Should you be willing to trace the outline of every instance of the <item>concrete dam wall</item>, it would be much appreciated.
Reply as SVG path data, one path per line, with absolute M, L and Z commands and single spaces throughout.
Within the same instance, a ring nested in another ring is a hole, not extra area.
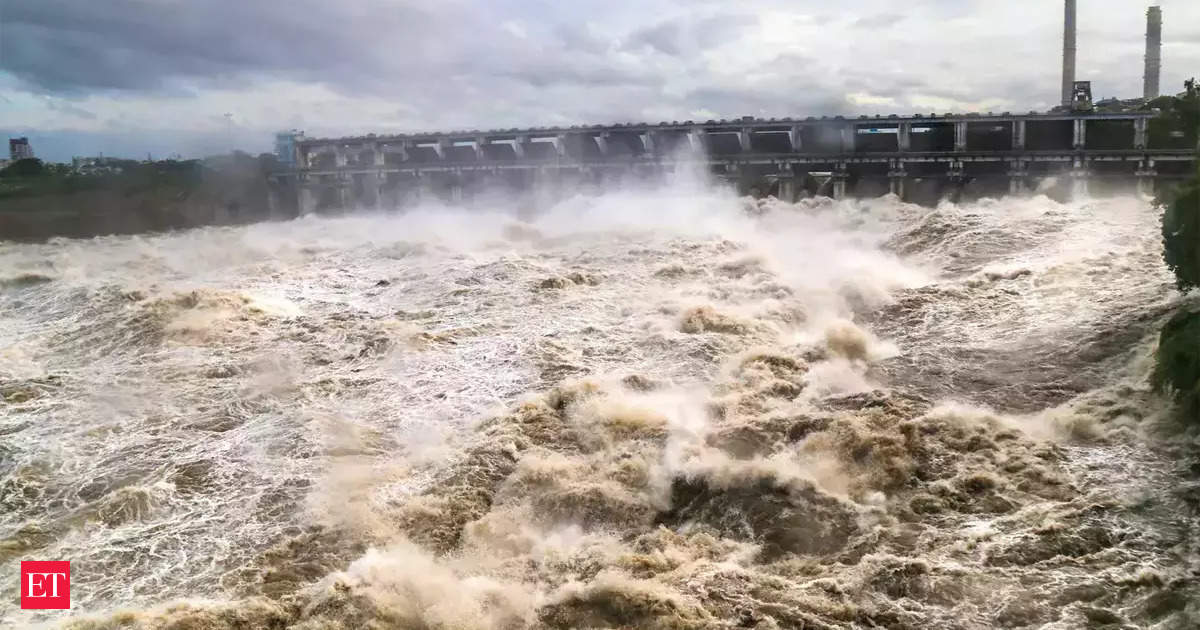
M 681 168 L 700 168 L 736 186 L 742 193 L 792 200 L 809 195 L 870 197 L 891 193 L 913 202 L 1015 194 L 1035 190 L 1059 197 L 1136 188 L 1149 195 L 1161 183 L 1182 178 L 1194 170 L 1196 133 L 1165 129 L 1153 112 L 1063 113 L 987 114 L 787 119 L 743 119 L 718 121 L 473 131 L 302 140 L 295 145 L 295 169 L 270 175 L 273 211 L 278 216 L 350 209 L 404 207 L 431 196 L 450 202 L 462 202 L 490 191 L 575 190 L 653 179 Z

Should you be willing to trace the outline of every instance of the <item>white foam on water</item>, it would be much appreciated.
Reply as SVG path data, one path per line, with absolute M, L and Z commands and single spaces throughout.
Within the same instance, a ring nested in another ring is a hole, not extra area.
M 1176 298 L 1159 263 L 1154 209 L 1133 198 L 1060 204 L 1041 196 L 923 209 L 888 198 L 864 201 L 751 202 L 685 175 L 666 185 L 575 197 L 522 221 L 509 210 L 425 206 L 400 215 L 367 214 L 141 236 L 0 245 L 0 268 L 45 277 L 0 287 L 0 382 L 3 386 L 0 532 L 2 564 L 53 557 L 73 560 L 75 614 L 135 608 L 150 624 L 227 605 L 286 618 L 273 604 L 243 598 L 257 590 L 272 549 L 315 528 L 333 534 L 299 543 L 342 559 L 288 591 L 342 584 L 400 620 L 438 627 L 517 627 L 605 622 L 671 608 L 683 627 L 700 627 L 715 615 L 676 581 L 626 564 L 647 551 L 629 540 L 664 546 L 644 559 L 718 586 L 722 570 L 794 581 L 804 570 L 761 566 L 762 554 L 801 543 L 787 539 L 698 538 L 692 528 L 720 520 L 697 506 L 719 494 L 732 511 L 750 509 L 741 491 L 765 483 L 863 531 L 899 531 L 900 498 L 999 510 L 1009 500 L 1015 513 L 947 520 L 920 561 L 945 580 L 1015 589 L 978 559 L 983 549 L 997 557 L 1048 525 L 1021 510 L 1069 510 L 1074 499 L 1006 480 L 1004 462 L 988 460 L 980 478 L 954 477 L 985 499 L 896 485 L 897 398 L 864 407 L 871 392 L 885 385 L 922 393 L 941 406 L 917 415 L 941 432 L 972 432 L 1011 462 L 1057 444 L 1094 444 L 1118 424 L 1136 429 L 1155 403 L 1147 391 L 1138 400 L 1147 412 L 1112 413 L 1106 392 L 1129 384 L 1132 356 L 1146 353 L 1145 334 L 1105 346 L 1095 340 L 1122 323 L 1145 320 Z M 578 453 L 527 436 L 495 447 L 517 466 L 495 489 L 495 506 L 465 529 L 463 549 L 445 556 L 413 542 L 397 519 L 419 507 L 444 515 L 452 499 L 436 494 L 449 466 L 471 456 L 480 422 L 541 401 L 547 389 L 570 382 L 589 383 L 582 398 L 555 412 L 578 437 Z M 853 604 L 883 616 L 895 594 L 868 577 L 901 561 L 875 555 L 821 577 L 874 593 Z M 925 593 L 917 619 L 992 618 Z M 1053 455 L 1054 474 L 1070 475 L 1108 459 Z M 681 478 L 698 484 L 689 523 L 676 523 Z M 11 626 L 22 623 L 11 584 L 4 587 L 0 615 Z M 840 625 L 827 600 L 786 603 Z M 579 504 L 597 510 L 596 522 L 546 516 Z M 1167 553 L 1151 545 L 1127 561 L 1171 562 Z M 1027 574 L 1049 582 L 1067 580 L 1067 568 L 1050 567 Z M 1120 481 L 1149 493 L 1168 473 Z M 835 553 L 836 531 L 804 553 Z M 944 454 L 965 472 L 973 450 Z M 572 562 L 607 567 L 588 578 Z M 159 607 L 183 600 L 201 602 L 172 612 Z M 1139 457 L 1155 457 L 1132 437 Z M 993 482 L 1007 496 L 990 499 Z

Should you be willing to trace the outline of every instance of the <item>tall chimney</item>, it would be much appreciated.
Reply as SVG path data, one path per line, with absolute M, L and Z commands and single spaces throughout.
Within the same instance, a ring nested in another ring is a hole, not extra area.
M 1160 6 L 1151 6 L 1147 12 L 1146 49 L 1145 58 L 1144 81 L 1144 99 L 1148 100 L 1156 98 L 1160 95 L 1160 85 L 1162 33 L 1162 12 Z
M 1065 0 L 1064 34 L 1063 41 L 1062 106 L 1070 107 L 1073 102 L 1073 86 L 1075 79 L 1076 57 L 1076 0 Z

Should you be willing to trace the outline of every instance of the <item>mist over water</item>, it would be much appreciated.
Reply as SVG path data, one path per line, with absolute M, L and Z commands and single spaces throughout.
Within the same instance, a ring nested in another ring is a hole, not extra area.
M 922 208 L 895 200 L 755 202 L 685 179 L 657 187 L 570 198 L 534 217 L 497 208 L 422 207 L 401 215 L 360 215 L 144 236 L 0 245 L 0 562 L 14 576 L 21 559 L 71 559 L 73 617 L 18 610 L 16 580 L 0 580 L 3 627 L 156 628 L 162 627 L 695 628 L 1192 628 L 1200 624 L 1196 473 L 1161 437 L 1165 404 L 1145 386 L 1156 329 L 1178 297 L 1162 264 L 1157 210 L 1134 197 L 1059 204 L 1041 196 Z

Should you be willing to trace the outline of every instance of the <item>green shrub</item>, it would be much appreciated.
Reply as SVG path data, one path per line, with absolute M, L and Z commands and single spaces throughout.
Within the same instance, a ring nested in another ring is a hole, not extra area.
M 1153 380 L 1156 387 L 1175 396 L 1182 418 L 1200 424 L 1200 312 L 1185 307 L 1175 314 L 1161 331 Z M 1184 292 L 1200 287 L 1200 165 L 1196 177 L 1157 201 L 1164 206 L 1162 230 L 1164 241 L 1164 260 L 1175 275 L 1177 286 Z M 1200 134 L 1200 88 L 1194 79 L 1185 82 L 1185 92 L 1179 96 L 1159 98 L 1151 104 L 1162 111 L 1161 120 L 1184 130 L 1189 142 L 1194 143 Z
M 1200 286 L 1200 173 L 1197 178 L 1186 184 L 1177 191 L 1174 199 L 1165 205 L 1163 217 L 1164 258 L 1167 265 L 1175 274 L 1178 287 L 1183 292 Z
M 34 177 L 43 175 L 45 168 L 42 160 L 35 158 L 26 158 L 13 162 L 4 169 L 0 171 L 0 177 Z
M 1200 422 L 1200 312 L 1183 309 L 1174 315 L 1164 327 L 1161 333 L 1153 381 L 1156 387 L 1174 394 L 1182 417 L 1193 422 Z

